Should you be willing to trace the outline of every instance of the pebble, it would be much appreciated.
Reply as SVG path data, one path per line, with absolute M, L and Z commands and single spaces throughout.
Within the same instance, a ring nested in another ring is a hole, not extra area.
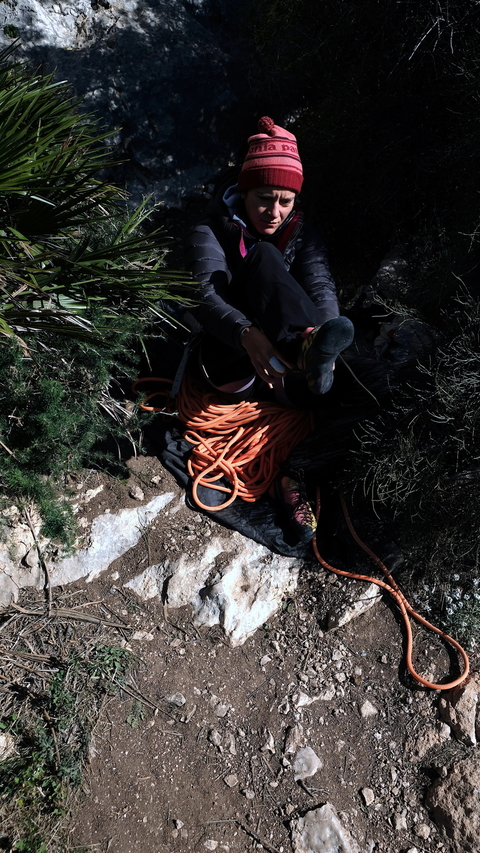
M 366 788 L 361 789 L 361 794 L 363 799 L 366 806 L 372 805 L 375 799 L 374 793 L 372 789 L 368 787 L 364 787 Z
M 328 687 L 324 690 L 318 695 L 318 699 L 322 701 L 332 701 L 336 695 L 335 691 L 335 687 L 333 686 Z
M 214 746 L 218 747 L 219 751 L 221 752 L 223 751 L 222 744 L 222 736 L 220 732 L 215 729 L 211 729 L 208 734 L 208 739 Z
M 208 839 L 204 841 L 204 846 L 207 850 L 212 851 L 216 850 L 218 846 L 218 842 L 212 839 Z
M 255 797 L 255 792 L 250 789 L 244 789 L 243 788 L 242 793 L 246 798 L 248 800 L 253 800 Z
M 268 655 L 264 655 L 261 659 L 260 662 L 260 666 L 264 666 L 270 662 L 271 662 L 272 658 Z
M 419 837 L 426 840 L 430 837 L 431 832 L 431 828 L 427 824 L 423 823 L 418 823 L 415 827 L 415 834 Z
M 238 778 L 236 774 L 228 774 L 230 775 L 226 776 L 224 780 L 226 785 L 231 788 L 235 787 L 238 783 Z
M 406 810 L 403 810 L 402 812 L 395 815 L 394 823 L 394 827 L 397 832 L 406 831 L 408 830 L 407 822 L 406 817 Z
M 303 733 L 304 735 L 303 726 L 299 723 L 287 728 L 286 732 L 284 754 L 287 755 L 291 755 L 295 753 L 303 740 Z
M 131 486 L 129 489 L 129 496 L 134 499 L 139 501 L 143 501 L 145 499 L 145 495 L 142 489 L 138 486 Z
M 232 732 L 227 732 L 225 735 L 225 741 L 228 745 L 228 749 L 230 754 L 235 756 L 237 753 L 235 738 Z
M 131 640 L 142 641 L 142 640 L 147 641 L 153 641 L 154 637 L 153 634 L 147 631 L 135 631 L 131 637 Z
M 181 708 L 186 702 L 185 696 L 182 693 L 178 692 L 173 694 L 164 696 L 164 699 L 171 704 Z
M 267 739 L 265 743 L 261 748 L 260 752 L 265 752 L 270 751 L 273 755 L 275 752 L 275 741 L 272 733 L 266 728 L 265 733 Z
M 225 717 L 230 709 L 231 706 L 228 704 L 219 703 L 214 709 L 214 713 L 220 718 L 221 718 Z
M 295 781 L 303 780 L 312 777 L 317 771 L 323 767 L 323 762 L 316 754 L 312 748 L 307 746 L 297 751 L 293 764 L 293 768 Z
M 365 719 L 374 716 L 378 714 L 378 710 L 369 700 L 365 700 L 365 701 L 360 707 L 360 711 L 361 717 Z

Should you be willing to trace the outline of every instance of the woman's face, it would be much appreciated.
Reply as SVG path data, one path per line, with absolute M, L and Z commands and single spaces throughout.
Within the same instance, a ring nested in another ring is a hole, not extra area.
M 267 236 L 274 234 L 292 210 L 295 202 L 295 192 L 277 187 L 256 187 L 243 194 L 246 211 L 251 223 L 260 234 Z

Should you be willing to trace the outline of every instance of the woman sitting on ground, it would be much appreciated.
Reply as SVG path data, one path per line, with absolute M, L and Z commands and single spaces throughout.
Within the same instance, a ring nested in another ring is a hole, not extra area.
M 275 392 L 278 402 L 288 405 L 288 382 L 303 375 L 307 389 L 314 395 L 326 394 L 333 384 L 335 359 L 353 340 L 354 331 L 350 320 L 340 315 L 335 285 L 328 265 L 324 244 L 316 229 L 306 224 L 297 197 L 303 182 L 303 172 L 295 136 L 265 116 L 258 123 L 258 133 L 248 139 L 248 151 L 238 176 L 223 183 L 210 205 L 207 219 L 192 229 L 188 239 L 187 266 L 198 283 L 198 305 L 191 311 L 203 329 L 200 357 L 201 367 L 205 377 L 215 388 L 249 397 L 257 376 Z M 286 484 L 281 482 L 284 501 Z

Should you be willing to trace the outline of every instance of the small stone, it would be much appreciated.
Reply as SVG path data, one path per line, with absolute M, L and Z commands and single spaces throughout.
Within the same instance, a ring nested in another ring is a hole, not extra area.
M 220 703 L 215 706 L 214 711 L 215 715 L 220 718 L 221 718 L 225 717 L 230 709 L 231 705 L 227 704 Z
M 13 736 L 7 733 L 0 733 L 0 761 L 3 761 L 7 759 L 15 753 L 15 742 Z
M 235 787 L 238 783 L 238 778 L 236 774 L 228 774 L 230 775 L 226 776 L 224 780 L 226 785 L 231 788 Z
M 267 665 L 272 659 L 269 655 L 265 655 L 261 658 L 260 663 L 260 665 L 263 667 Z
M 134 499 L 139 501 L 143 501 L 145 499 L 145 495 L 142 489 L 137 485 L 129 487 L 129 496 Z
M 180 832 L 181 838 L 185 840 L 188 839 L 188 831 L 185 827 L 183 828 L 182 828 Z
M 295 781 L 303 780 L 314 776 L 317 771 L 323 767 L 323 762 L 316 754 L 312 748 L 308 746 L 298 750 L 293 763 L 293 768 Z
M 292 696 L 292 702 L 295 708 L 299 708 L 308 706 L 315 702 L 319 700 L 319 696 L 310 697 L 309 695 L 302 691 L 300 691 Z
M 255 798 L 255 794 L 253 790 L 249 789 L 244 789 L 243 788 L 242 793 L 246 798 L 248 800 L 252 800 Z
M 332 804 L 327 803 L 320 808 L 307 812 L 304 816 L 291 821 L 293 846 L 296 853 L 341 853 L 358 853 L 359 849 L 349 832 L 341 823 L 338 815 Z
M 287 803 L 285 807 L 285 813 L 289 816 L 295 811 L 295 807 L 291 803 Z
M 215 729 L 211 729 L 208 734 L 208 739 L 212 744 L 218 748 L 220 752 L 223 752 L 222 741 L 223 739 L 221 733 Z
M 174 819 L 175 828 L 180 829 L 184 826 L 184 822 L 178 819 Z
M 164 696 L 164 699 L 171 704 L 178 707 L 182 707 L 187 702 L 185 697 L 182 693 L 178 692 L 176 693 Z
M 295 725 L 288 727 L 286 732 L 284 754 L 287 755 L 291 755 L 295 754 L 303 739 L 303 728 L 301 724 L 297 723 Z
M 401 811 L 403 812 L 395 814 L 394 823 L 394 827 L 397 832 L 407 831 L 408 829 L 406 817 L 406 810 Z
M 427 824 L 423 823 L 418 823 L 415 827 L 415 834 L 419 837 L 426 840 L 430 837 L 431 832 L 431 828 Z
M 232 732 L 227 732 L 225 735 L 225 741 L 228 745 L 228 749 L 230 754 L 235 756 L 237 753 L 235 738 Z
M 153 634 L 147 631 L 135 631 L 131 637 L 131 640 L 142 641 L 153 641 L 154 637 Z
M 332 685 L 320 692 L 317 698 L 321 701 L 332 701 L 335 697 L 336 694 L 335 687 Z
M 266 728 L 265 733 L 267 738 L 266 743 L 261 747 L 260 751 L 265 752 L 269 751 L 273 754 L 275 754 L 275 743 L 274 738 L 271 732 Z
M 375 797 L 373 790 L 368 787 L 364 787 L 366 788 L 361 789 L 361 794 L 365 804 L 367 807 L 373 804 Z
M 207 841 L 206 839 L 203 846 L 207 849 L 207 850 L 212 851 L 216 850 L 218 846 L 218 842 L 215 840 L 211 839 L 207 839 Z
M 378 710 L 369 700 L 365 700 L 365 701 L 360 707 L 360 712 L 361 716 L 365 719 L 374 716 L 378 714 Z
M 155 475 L 151 478 L 150 482 L 155 485 L 157 485 L 161 482 L 161 478 L 159 475 Z

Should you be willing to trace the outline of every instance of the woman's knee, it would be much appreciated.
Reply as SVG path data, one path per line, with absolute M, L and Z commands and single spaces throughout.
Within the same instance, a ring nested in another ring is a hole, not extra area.
M 267 242 L 259 242 L 255 247 L 250 250 L 244 261 L 245 270 L 252 272 L 271 275 L 272 270 L 276 267 L 285 272 L 285 266 L 282 253 L 273 245 Z

